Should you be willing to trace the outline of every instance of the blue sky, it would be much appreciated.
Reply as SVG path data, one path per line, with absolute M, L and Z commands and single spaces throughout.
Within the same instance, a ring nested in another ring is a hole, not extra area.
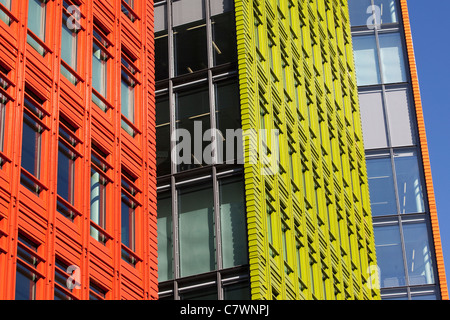
M 448 33 L 448 14 L 450 10 L 450 1 L 436 0 L 409 0 L 408 2 L 414 46 L 426 128 L 437 206 L 441 237 L 444 254 L 444 258 L 448 280 L 450 276 L 450 217 L 449 213 L 450 207 L 450 133 L 450 43 Z

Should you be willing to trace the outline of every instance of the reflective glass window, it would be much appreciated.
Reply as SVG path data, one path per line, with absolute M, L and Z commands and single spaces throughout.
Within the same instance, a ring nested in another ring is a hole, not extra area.
M 219 183 L 220 199 L 221 234 L 222 238 L 222 249 L 223 267 L 227 268 L 245 264 L 247 263 L 247 250 L 246 219 L 244 197 L 244 188 L 242 179 L 240 176 L 237 178 L 225 179 L 221 179 Z
M 204 136 L 204 132 L 210 128 L 210 117 L 209 94 L 208 87 L 198 87 L 176 93 L 176 114 L 177 134 L 181 135 L 177 144 L 177 157 L 176 162 L 179 166 L 179 171 L 188 170 L 205 165 L 203 154 L 210 142 L 203 140 L 211 140 Z
M 170 133 L 170 117 L 169 100 L 167 96 L 158 96 L 156 99 L 156 155 L 157 175 L 160 176 L 166 175 L 171 173 L 171 149 L 170 140 L 171 142 Z
M 348 3 L 349 9 L 350 21 L 352 26 L 362 26 L 366 25 L 371 15 L 367 13 L 368 8 L 372 5 L 371 0 L 349 0 Z M 372 13 L 371 9 L 369 12 Z
M 216 264 L 215 228 L 214 213 L 213 194 L 212 185 L 204 184 L 200 186 L 193 186 L 180 189 L 178 194 L 179 234 L 180 273 L 182 277 L 206 272 L 215 270 Z
M 388 33 L 386 34 L 380 34 L 379 37 L 380 53 L 380 57 L 382 65 L 383 75 L 383 79 L 384 83 L 393 83 L 406 82 L 406 74 L 403 49 L 400 33 Z
M 239 90 L 237 80 L 231 81 L 223 81 L 216 83 L 215 87 L 216 103 L 216 127 L 220 132 L 217 141 L 222 144 L 218 146 L 218 152 L 219 162 L 225 163 L 230 160 L 240 159 L 243 157 L 242 140 L 241 136 L 237 130 L 241 128 L 240 102 L 239 95 Z
M 392 225 L 388 226 L 375 226 L 374 228 L 376 252 L 377 254 L 377 262 L 380 269 L 380 282 L 381 288 L 396 287 L 406 285 L 404 265 L 402 247 L 401 243 L 400 230 L 398 225 Z
M 376 158 L 374 159 L 367 159 L 367 167 L 369 186 L 372 216 L 392 215 L 397 213 L 397 208 L 394 183 L 391 160 L 390 158 Z
M 402 214 L 408 213 L 425 212 L 422 183 L 417 156 L 415 151 L 411 151 L 409 152 L 396 152 L 394 157 L 398 191 L 400 210 Z
M 178 76 L 194 72 L 208 68 L 208 66 L 206 32 L 206 22 L 203 20 L 198 22 L 184 25 L 174 28 L 174 37 L 175 75 Z
M 431 249 L 429 245 L 428 236 L 428 230 L 426 224 L 422 223 L 405 223 L 403 226 L 403 232 L 405 244 L 406 260 L 408 272 L 409 282 L 410 285 L 416 285 L 431 284 L 435 283 L 433 270 Z
M 157 225 L 158 229 L 158 281 L 160 282 L 168 280 L 173 278 L 174 265 L 173 250 L 173 234 L 172 229 L 173 225 L 172 220 L 172 200 L 170 192 L 158 193 Z
M 213 38 L 212 42 L 213 50 L 214 61 L 214 65 L 219 65 L 231 62 L 237 61 L 237 42 L 235 33 L 235 29 L 234 12 L 230 12 L 228 13 L 212 17 L 211 21 L 212 25 Z
M 357 74 L 357 82 L 359 86 L 372 85 L 381 83 L 381 78 L 379 70 L 379 66 L 377 48 L 375 37 L 371 35 L 369 36 L 361 36 L 353 37 L 354 54 L 356 74 Z M 386 50 L 385 55 L 388 55 L 388 50 Z

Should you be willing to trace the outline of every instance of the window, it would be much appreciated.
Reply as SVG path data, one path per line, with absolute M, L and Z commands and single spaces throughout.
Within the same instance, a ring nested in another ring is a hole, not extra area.
M 218 300 L 217 289 L 216 287 L 203 287 L 199 289 L 198 289 L 182 291 L 180 295 L 180 300 Z
M 247 282 L 239 282 L 241 283 L 236 283 L 224 286 L 223 288 L 224 292 L 224 300 L 251 300 L 250 290 L 249 285 Z
M 171 143 L 170 114 L 169 99 L 167 95 L 162 96 L 156 96 L 156 139 L 157 175 L 162 176 L 167 175 L 171 173 Z
M 216 253 L 214 225 L 215 226 L 214 216 L 213 193 L 212 186 L 207 184 L 182 188 L 178 192 L 178 218 L 179 230 L 180 272 L 181 276 L 187 276 L 215 270 L 216 266 L 215 251 Z
M 136 181 L 137 179 L 122 168 L 122 175 L 121 208 L 121 230 L 122 252 L 122 258 L 127 262 L 134 266 L 137 261 L 135 253 L 136 249 L 136 209 L 141 204 L 137 201 L 136 197 L 140 191 L 136 186 Z
M 76 277 L 74 277 L 75 268 L 71 273 L 71 269 L 68 263 L 64 262 L 61 258 L 57 257 L 55 259 L 55 283 L 54 296 L 54 300 L 75 300 L 77 299 L 74 293 L 74 287 L 81 285 L 76 282 Z M 71 275 L 72 284 L 69 288 L 68 282 Z
M 168 38 L 167 7 L 167 3 L 159 3 L 154 6 L 155 30 L 155 80 L 157 81 L 169 78 L 169 61 L 168 59 L 169 55 Z
M 4 151 L 4 147 L 6 119 L 5 117 L 6 113 L 6 105 L 10 99 L 7 91 L 11 83 L 7 77 L 7 70 L 0 66 L 0 170 L 5 160 L 2 155 Z
M 353 39 L 354 52 L 355 66 L 357 77 L 357 82 L 359 86 L 377 84 L 381 83 L 381 76 L 379 70 L 379 62 L 376 41 L 374 36 L 354 36 Z
M 219 179 L 220 211 L 220 220 L 222 244 L 222 260 L 223 268 L 227 268 L 242 265 L 247 263 L 247 257 L 248 253 L 247 248 L 246 220 L 244 196 L 244 188 L 241 176 L 235 178 Z
M 29 32 L 28 31 L 27 41 L 40 55 L 44 56 L 46 52 L 46 48 L 42 45 L 46 42 L 46 9 L 47 0 L 28 0 L 28 23 L 27 25 Z
M 394 179 L 393 178 L 392 166 L 390 158 L 367 159 L 367 168 L 369 184 L 372 215 L 376 216 L 393 214 L 397 214 L 397 207 L 395 195 Z
M 173 14 L 174 38 L 175 75 L 177 76 L 205 69 L 208 67 L 207 42 L 206 32 L 205 11 L 203 0 L 185 0 L 181 1 L 173 2 L 172 6 Z
M 425 223 L 403 223 L 403 232 L 405 244 L 406 260 L 409 282 L 410 285 L 414 285 L 435 284 L 432 261 L 433 261 L 431 250 L 428 239 L 428 229 Z
M 169 58 L 168 37 L 167 30 L 159 32 L 155 32 L 155 80 L 157 81 L 169 78 L 169 65 L 168 56 Z M 156 11 L 156 6 L 155 9 Z
M 367 26 L 375 24 L 379 24 L 398 23 L 398 16 L 396 4 L 396 0 L 373 0 L 373 2 L 370 0 L 349 0 L 349 10 L 351 25 L 354 26 Z M 372 9 L 372 4 L 376 6 L 375 9 Z
M 380 284 L 382 288 L 404 286 L 405 284 L 405 273 L 403 263 L 401 243 L 400 230 L 398 225 L 390 225 L 388 226 L 374 226 L 374 230 L 378 265 L 381 271 L 380 278 Z
M 18 237 L 17 250 L 16 284 L 15 289 L 15 300 L 37 300 L 37 282 L 43 277 L 38 270 L 38 267 L 42 260 L 38 254 L 38 245 L 23 235 L 19 233 Z
M 11 22 L 11 19 L 7 13 L 2 9 L 0 9 L 0 20 L 1 20 L 9 26 Z M 13 0 L 0 0 L 0 2 L 6 9 L 10 11 L 11 9 L 11 1 Z
M 43 121 L 48 114 L 44 112 L 43 105 L 44 102 L 34 95 L 30 90 L 26 89 L 24 100 L 23 119 L 22 142 L 22 148 L 21 163 L 22 169 L 21 180 L 21 184 L 38 196 L 42 190 L 43 185 L 39 182 L 41 170 L 41 160 L 42 138 L 43 132 L 48 128 Z
M 133 23 L 137 18 L 135 12 L 134 14 L 135 6 L 135 0 L 122 0 L 121 6 L 121 10 Z
M 76 85 L 78 82 L 78 77 L 75 75 L 78 70 L 77 55 L 78 57 L 78 35 L 80 23 L 79 21 L 74 21 L 72 20 L 78 18 L 75 12 L 68 11 L 72 5 L 68 2 L 63 0 L 62 19 L 61 50 L 61 72 L 72 84 Z
M 210 142 L 203 140 L 203 133 L 211 127 L 210 122 L 210 111 L 208 87 L 200 87 L 176 92 L 176 115 L 178 134 L 184 133 L 177 146 L 177 162 L 179 171 L 187 170 L 202 166 L 206 164 L 203 160 L 203 152 Z M 198 140 L 202 141 L 200 151 Z M 185 138 L 189 140 L 184 141 Z
M 137 84 L 136 74 L 138 71 L 134 64 L 135 60 L 130 57 L 131 56 L 124 53 L 122 55 L 121 85 L 121 99 L 122 127 L 130 136 L 134 137 L 136 133 L 135 126 L 135 87 Z
M 230 132 L 240 132 L 236 130 L 241 129 L 240 101 L 239 96 L 239 88 L 236 80 L 230 80 L 228 81 L 220 81 L 215 84 L 216 114 L 216 127 L 219 131 L 218 141 L 222 140 L 222 145 L 217 147 L 219 163 L 233 163 L 236 159 L 239 163 L 243 163 L 243 154 L 242 137 L 238 134 L 229 135 Z M 229 142 L 229 138 L 234 139 Z
M 380 34 L 379 37 L 380 51 L 380 55 L 381 65 L 383 73 L 383 83 L 393 83 L 406 82 L 406 72 L 405 67 L 403 50 L 402 46 L 401 37 L 399 33 L 389 33 L 387 34 Z
M 93 47 L 92 70 L 92 85 L 93 91 L 92 100 L 101 110 L 105 112 L 108 110 L 109 106 L 107 103 L 108 93 L 108 62 L 110 55 L 108 49 L 111 45 L 107 37 L 107 33 L 95 26 L 93 33 Z
M 229 12 L 211 18 L 213 38 L 212 40 L 214 63 L 214 65 L 219 65 L 223 64 L 237 61 L 237 42 L 235 33 L 235 29 L 234 12 Z
M 404 86 L 386 86 L 384 92 L 379 89 L 361 90 L 359 94 L 363 129 L 364 145 L 366 149 L 384 148 L 390 146 L 394 147 L 405 146 L 410 146 L 415 144 L 414 131 L 414 115 L 411 109 L 411 100 L 409 91 Z
M 394 182 L 392 162 L 391 158 L 387 156 L 382 156 L 368 155 L 367 164 L 372 213 L 373 216 L 414 213 L 421 213 L 425 211 L 422 182 L 421 175 L 419 171 L 418 161 L 415 150 L 408 151 L 394 151 L 393 160 L 396 178 L 396 186 Z M 399 196 L 396 200 L 396 192 Z M 399 209 L 397 213 L 397 205 Z
M 107 296 L 108 290 L 107 290 L 95 282 L 91 280 L 89 286 L 89 300 L 105 300 Z
M 76 213 L 73 207 L 75 204 L 75 186 L 77 185 L 76 176 L 76 161 L 79 156 L 77 149 L 76 150 L 79 141 L 76 135 L 77 129 L 62 118 L 60 118 L 59 131 L 58 162 L 57 192 L 58 196 L 57 203 L 57 210 L 67 218 L 72 221 L 74 220 Z
M 379 12 L 381 20 L 379 23 L 383 24 L 392 23 L 397 23 L 398 21 L 397 2 L 397 0 L 374 0 L 374 5 L 379 7 L 380 8 L 380 12 Z
M 421 178 L 419 170 L 418 161 L 415 151 L 403 151 L 401 152 L 395 152 L 394 158 L 397 181 L 397 185 L 399 200 L 400 212 L 401 214 L 412 213 L 421 213 L 425 211 Z
M 158 205 L 157 213 L 158 247 L 158 281 L 160 282 L 173 279 L 174 273 L 174 260 L 173 251 L 174 247 L 172 230 L 173 226 L 172 211 L 172 200 L 170 192 L 159 192 L 157 201 Z
M 369 18 L 370 18 L 369 14 L 366 13 L 369 7 L 372 5 L 371 0 L 349 0 L 348 3 L 349 9 L 350 21 L 352 26 L 361 26 L 366 25 Z
M 359 36 L 353 37 L 355 64 L 358 86 L 373 85 L 382 83 L 399 83 L 406 82 L 406 73 L 402 41 L 401 37 L 399 33 L 384 33 L 378 35 L 379 47 L 378 51 L 375 35 Z
M 91 170 L 90 197 L 91 236 L 98 241 L 105 244 L 108 239 L 108 236 L 105 230 L 107 225 L 106 216 L 108 203 L 107 200 L 107 186 L 110 181 L 107 173 L 112 167 L 106 162 L 107 154 L 101 150 L 95 145 L 93 145 L 91 156 L 92 161 Z

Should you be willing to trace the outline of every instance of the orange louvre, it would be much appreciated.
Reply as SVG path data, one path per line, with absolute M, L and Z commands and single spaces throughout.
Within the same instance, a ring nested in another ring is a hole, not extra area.
M 408 9 L 406 0 L 400 0 L 404 26 L 406 42 L 408 60 L 410 68 L 411 78 L 417 119 L 419 139 L 421 148 L 426 188 L 428 197 L 428 201 L 430 213 L 432 233 L 436 255 L 438 278 L 438 282 L 440 286 L 442 300 L 449 300 L 443 255 L 439 227 L 436 204 L 433 186 L 431 168 L 426 135 L 426 131 L 423 114 L 419 85 L 417 70 L 415 59 Z
M 157 299 L 156 193 L 153 1 L 97 0 L 66 0 L 42 1 L 12 0 L 8 6 L 0 4 L 0 268 L 0 300 L 30 297 L 34 299 Z M 70 288 L 67 279 L 76 281 L 77 286 Z

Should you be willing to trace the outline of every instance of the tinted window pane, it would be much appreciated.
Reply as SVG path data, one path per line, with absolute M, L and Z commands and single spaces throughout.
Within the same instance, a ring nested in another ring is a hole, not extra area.
M 353 38 L 355 65 L 357 77 L 357 82 L 359 86 L 368 85 L 379 84 L 381 80 L 379 72 L 378 56 L 375 38 L 374 36 L 359 36 Z
M 210 115 L 208 89 L 207 87 L 180 92 L 176 94 L 177 129 L 185 129 L 177 132 L 181 134 L 184 133 L 183 137 L 179 139 L 180 141 L 177 145 L 177 155 L 181 158 L 176 160 L 180 171 L 191 169 L 202 166 L 206 164 L 203 160 L 203 152 L 210 143 L 207 141 L 203 141 L 203 133 L 210 128 Z M 202 143 L 198 142 L 202 139 Z
M 45 41 L 45 11 L 46 6 L 44 1 L 40 0 L 29 0 L 28 13 L 28 22 L 27 27 L 37 36 L 43 41 Z
M 121 209 L 121 235 L 122 243 L 130 249 L 135 251 L 134 242 L 134 236 L 135 225 L 134 227 L 135 212 L 133 203 L 126 195 L 122 194 Z
M 224 299 L 227 300 L 249 300 L 251 299 L 250 292 L 250 288 L 249 283 L 240 283 L 236 284 L 224 286 Z
M 404 224 L 403 227 L 408 273 L 410 285 L 434 284 L 434 278 L 432 262 L 432 255 L 428 240 L 428 231 L 425 224 Z
M 367 12 L 368 9 L 371 4 L 371 0 L 349 0 L 348 3 L 349 9 L 350 21 L 352 26 L 362 26 L 366 25 L 368 20 L 369 20 L 370 16 Z
M 405 285 L 405 275 L 399 228 L 398 225 L 394 226 L 374 227 L 375 238 L 377 258 L 378 265 L 380 269 L 380 284 L 382 288 L 402 286 Z
M 363 136 L 365 149 L 383 148 L 388 146 L 384 113 L 383 106 L 382 91 L 364 91 L 359 94 L 360 105 L 362 126 L 363 126 Z
M 8 25 L 10 24 L 10 19 L 8 15 L 1 10 L 0 11 L 0 19 Z M 11 10 L 11 0 L 0 0 L 0 4 L 1 3 L 9 10 Z
M 229 180 L 230 179 L 220 180 L 220 209 L 221 221 L 222 245 L 223 267 L 226 268 L 246 264 L 248 254 L 247 250 L 246 219 L 244 197 L 244 187 L 241 177 L 237 179 Z
M 194 291 L 190 291 L 180 294 L 180 299 L 183 300 L 216 300 L 218 299 L 217 292 L 217 288 L 213 287 L 214 288 L 206 288 L 198 289 Z
M 396 4 L 396 0 L 374 0 L 374 4 L 380 8 L 381 19 L 381 23 L 383 24 L 390 23 L 394 23 L 398 22 L 398 18 Z M 353 2 L 356 2 L 361 0 L 353 0 Z
M 158 233 L 158 281 L 165 281 L 173 278 L 173 244 L 172 221 L 172 212 L 171 197 L 170 193 L 166 193 L 158 195 L 157 223 Z
M 73 204 L 74 178 L 75 178 L 74 171 L 74 164 L 73 160 L 75 155 L 66 147 L 61 143 L 59 143 L 58 160 L 58 172 L 57 189 L 58 195 L 63 198 L 71 204 Z
M 168 54 L 169 56 L 168 47 L 168 37 L 167 32 L 163 32 L 165 33 L 155 34 L 155 80 L 157 81 L 169 78 L 168 61 Z
M 176 75 L 181 75 L 193 72 L 207 68 L 208 64 L 207 55 L 206 30 L 206 26 L 204 21 L 199 22 L 201 23 L 180 26 L 174 29 L 175 60 L 175 67 Z
M 61 40 L 61 57 L 72 69 L 77 70 L 76 57 L 77 59 L 77 33 L 71 30 L 67 26 L 67 16 L 63 15 L 62 29 Z
M 22 158 L 21 163 L 22 167 L 37 178 L 39 178 L 40 170 L 39 166 L 40 148 L 40 127 L 31 117 L 24 113 L 24 117 L 22 137 Z
M 379 37 L 380 51 L 380 55 L 383 71 L 383 79 L 384 83 L 389 83 L 406 82 L 406 73 L 403 53 L 400 34 L 396 33 L 392 33 L 388 34 L 380 34 Z
M 414 115 L 411 114 L 409 92 L 404 88 L 391 88 L 386 91 L 386 99 L 389 122 L 389 127 L 392 147 L 401 146 L 409 146 L 414 144 L 413 123 Z
M 211 16 L 217 15 L 219 14 L 233 10 L 233 1 L 231 0 L 210 0 Z
M 221 82 L 216 84 L 216 112 L 217 128 L 221 134 L 218 138 L 218 142 L 222 142 L 223 146 L 218 148 L 219 159 L 225 162 L 228 160 L 233 160 L 242 158 L 243 149 L 242 148 L 242 140 L 236 132 L 236 138 L 230 134 L 234 134 L 234 130 L 241 128 L 241 121 L 239 95 L 238 83 L 235 81 L 228 81 L 226 82 Z
M 205 18 L 205 13 L 204 0 L 182 0 L 178 1 L 173 1 L 172 6 L 173 25 L 177 26 L 190 23 L 196 21 L 201 20 Z
M 396 153 L 394 160 L 395 160 L 395 165 L 400 208 L 400 213 L 408 213 L 423 212 L 425 211 L 423 197 L 422 184 L 418 165 L 418 161 L 415 152 L 404 152 L 402 153 Z
M 213 40 L 214 65 L 220 65 L 225 63 L 234 62 L 237 60 L 237 42 L 235 32 L 234 12 L 229 13 L 218 16 L 212 18 Z
M 23 267 L 21 263 L 17 263 L 16 281 L 15 296 L 15 300 L 34 300 L 35 298 L 36 290 L 35 285 L 36 287 L 36 278 L 35 274 L 28 270 L 27 268 Z
M 165 4 L 161 4 L 163 5 L 158 5 L 154 7 L 155 27 L 155 33 L 167 29 L 167 5 Z
M 171 164 L 170 129 L 170 117 L 169 102 L 168 97 L 164 96 L 165 97 L 156 97 L 156 143 L 157 175 L 160 176 L 170 174 L 171 170 Z
M 181 276 L 187 276 L 207 272 L 215 269 L 216 265 L 215 254 L 216 249 L 215 244 L 213 193 L 211 186 L 202 186 L 183 189 L 179 191 L 178 203 L 179 219 L 179 238 L 180 260 L 180 270 Z
M 394 184 L 391 161 L 390 158 L 383 158 L 379 159 L 367 159 L 367 169 L 368 175 L 371 206 L 373 216 L 389 215 L 397 213 Z
M 92 85 L 95 90 L 103 96 L 106 97 L 107 91 L 106 81 L 107 69 L 107 55 L 102 51 L 98 45 L 94 43 L 93 48 L 92 71 Z

